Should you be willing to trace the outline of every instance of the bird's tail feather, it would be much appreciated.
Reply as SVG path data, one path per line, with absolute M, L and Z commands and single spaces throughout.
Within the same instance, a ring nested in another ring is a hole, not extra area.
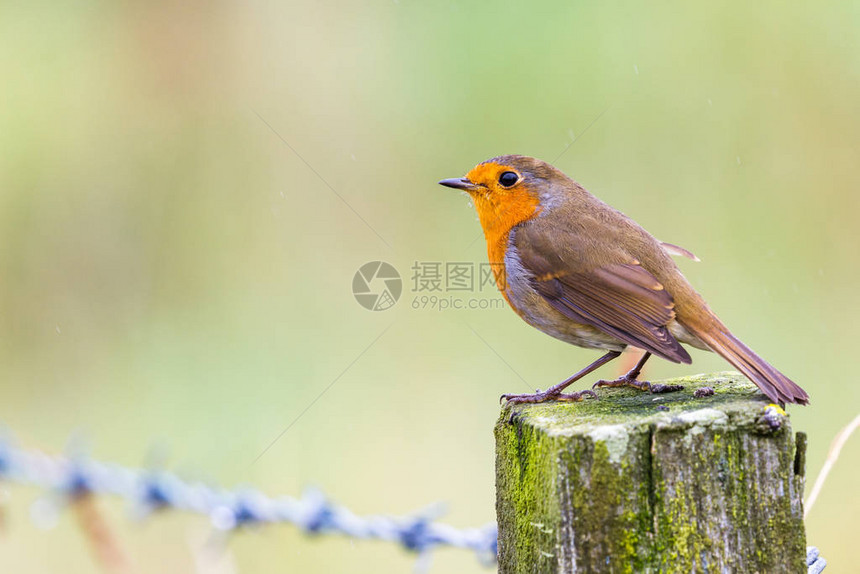
M 706 327 L 688 326 L 707 346 L 720 355 L 757 385 L 773 402 L 786 403 L 808 404 L 809 400 L 808 394 L 799 386 L 764 360 L 737 338 L 720 322 L 716 318 Z

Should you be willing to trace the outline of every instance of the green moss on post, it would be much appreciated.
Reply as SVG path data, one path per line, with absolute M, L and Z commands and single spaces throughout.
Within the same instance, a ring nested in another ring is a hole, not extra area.
M 598 392 L 599 401 L 505 406 L 495 429 L 500 572 L 805 572 L 805 535 L 802 517 L 803 470 L 805 441 L 794 436 L 788 419 L 738 373 L 722 373 L 671 380 L 686 387 L 684 391 L 658 396 L 631 390 L 606 389 Z M 714 388 L 715 395 L 696 399 L 693 392 L 704 385 Z

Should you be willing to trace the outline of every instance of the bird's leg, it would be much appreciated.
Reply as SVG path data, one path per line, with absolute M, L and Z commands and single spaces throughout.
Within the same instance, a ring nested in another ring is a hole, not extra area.
M 544 391 L 539 390 L 533 394 L 503 394 L 500 399 L 504 399 L 509 403 L 538 403 L 552 400 L 567 401 L 580 401 L 587 395 L 596 397 L 596 394 L 590 390 L 585 390 L 568 394 L 563 394 L 562 391 L 571 384 L 585 376 L 611 360 L 617 358 L 621 353 L 617 351 L 610 351 L 588 366 L 562 382 Z
M 628 373 L 617 379 L 611 381 L 601 380 L 594 384 L 592 388 L 609 387 L 629 387 L 652 393 L 664 393 L 682 390 L 684 387 L 680 385 L 650 384 L 650 382 L 637 380 L 644 365 L 651 356 L 651 352 L 646 352 L 634 367 Z

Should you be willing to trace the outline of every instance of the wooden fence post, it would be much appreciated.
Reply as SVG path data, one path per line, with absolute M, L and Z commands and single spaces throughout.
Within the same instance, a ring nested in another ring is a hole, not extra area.
M 802 505 L 806 435 L 793 433 L 787 416 L 738 373 L 721 373 L 671 380 L 686 387 L 684 391 L 654 395 L 632 390 L 606 389 L 598 392 L 598 401 L 505 406 L 495 429 L 497 505 L 499 532 L 499 569 L 500 573 L 613 572 L 806 572 L 806 552 Z M 696 398 L 695 390 L 710 386 L 716 394 Z

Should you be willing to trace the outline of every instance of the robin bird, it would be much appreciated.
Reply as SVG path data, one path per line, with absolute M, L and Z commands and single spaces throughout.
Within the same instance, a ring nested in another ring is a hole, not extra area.
M 604 356 L 567 379 L 543 392 L 502 395 L 510 403 L 532 403 L 554 400 L 576 401 L 595 393 L 589 390 L 565 394 L 563 389 L 621 354 L 629 345 L 647 352 L 630 372 L 616 380 L 600 381 L 593 386 L 626 386 L 653 392 L 668 392 L 681 387 L 653 385 L 637 380 L 642 368 L 652 354 L 676 363 L 691 364 L 691 357 L 680 343 L 716 352 L 755 383 L 773 402 L 808 404 L 808 395 L 804 390 L 757 355 L 729 331 L 682 274 L 670 256 L 680 255 L 696 259 L 692 253 L 672 244 L 661 242 L 624 214 L 607 205 L 552 165 L 531 157 L 510 155 L 492 158 L 476 166 L 465 177 L 442 180 L 441 185 L 468 192 L 474 202 L 486 240 L 489 260 L 497 286 L 513 310 L 530 325 L 556 338 L 578 346 L 607 351 Z

